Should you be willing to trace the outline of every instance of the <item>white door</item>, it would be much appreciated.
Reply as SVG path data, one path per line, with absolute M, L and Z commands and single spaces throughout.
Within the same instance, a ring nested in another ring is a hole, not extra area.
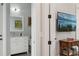
M 32 22 L 32 28 L 31 26 L 32 30 L 31 31 L 32 35 L 31 33 L 32 39 L 31 37 L 32 49 L 32 54 L 30 55 L 35 56 L 40 56 L 41 54 L 41 47 L 40 49 L 41 45 L 41 34 L 40 36 L 41 32 L 41 4 L 40 3 L 36 4 L 38 3 L 34 3 L 30 6 L 32 6 L 31 10 Z
M 55 17 L 54 13 L 53 6 L 54 5 L 50 4 L 45 3 L 47 4 L 42 4 L 42 54 L 43 56 L 47 56 L 52 55 L 50 56 L 55 56 L 55 49 L 56 51 L 55 44 L 56 40 L 55 39 L 55 31 L 56 33 L 55 28 Z M 51 18 L 49 20 L 48 15 L 51 14 Z M 51 44 L 49 46 L 48 41 L 51 41 Z

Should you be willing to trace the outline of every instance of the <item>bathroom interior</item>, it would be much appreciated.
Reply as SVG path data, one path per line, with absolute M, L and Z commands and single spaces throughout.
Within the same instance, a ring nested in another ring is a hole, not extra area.
M 31 56 L 31 3 L 10 3 L 10 50 L 11 48 L 10 52 L 11 56 Z

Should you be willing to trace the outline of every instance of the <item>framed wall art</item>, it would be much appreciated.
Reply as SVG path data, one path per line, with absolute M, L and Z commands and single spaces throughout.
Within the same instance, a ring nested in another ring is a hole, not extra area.
M 76 16 L 68 13 L 61 12 L 57 12 L 57 16 L 56 25 L 56 30 L 59 32 L 65 32 L 76 31 Z

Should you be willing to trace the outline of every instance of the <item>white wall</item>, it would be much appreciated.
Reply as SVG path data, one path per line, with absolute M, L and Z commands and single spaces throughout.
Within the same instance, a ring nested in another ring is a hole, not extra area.
M 79 4 L 76 4 L 76 13 L 77 19 L 77 23 L 76 26 L 77 24 L 76 35 L 76 39 L 79 40 Z
M 74 38 L 75 40 L 76 36 L 76 32 L 72 31 L 74 32 L 61 32 L 63 33 L 59 32 L 55 33 L 58 34 L 56 36 L 58 40 L 61 40 L 69 38 Z

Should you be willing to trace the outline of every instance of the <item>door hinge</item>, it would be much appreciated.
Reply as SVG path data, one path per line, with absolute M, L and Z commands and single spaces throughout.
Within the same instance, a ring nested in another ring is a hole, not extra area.
M 48 41 L 48 45 L 51 45 L 51 41 Z
M 1 3 L 1 6 L 3 6 L 3 3 Z
M 51 18 L 51 15 L 49 13 L 48 18 Z

